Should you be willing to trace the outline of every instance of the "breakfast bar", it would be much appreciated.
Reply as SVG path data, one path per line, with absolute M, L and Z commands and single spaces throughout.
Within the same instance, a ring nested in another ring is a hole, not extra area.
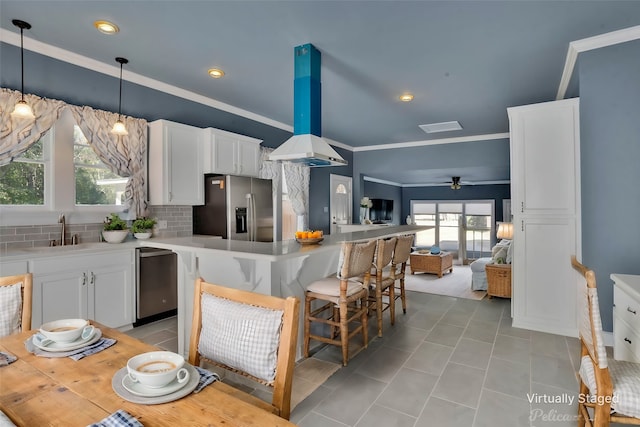
M 370 230 L 326 235 L 321 243 L 316 245 L 301 245 L 295 240 L 272 242 L 253 242 L 229 240 L 202 236 L 193 236 L 180 238 L 154 239 L 150 241 L 142 241 L 141 244 L 169 249 L 177 253 L 180 261 L 178 267 L 178 352 L 186 355 L 191 325 L 194 280 L 200 276 L 207 282 L 281 297 L 294 296 L 303 301 L 306 287 L 311 283 L 336 272 L 342 242 L 363 241 L 405 234 L 412 234 L 430 228 L 424 226 L 406 225 L 384 227 Z M 298 341 L 298 359 L 301 355 L 302 336 Z

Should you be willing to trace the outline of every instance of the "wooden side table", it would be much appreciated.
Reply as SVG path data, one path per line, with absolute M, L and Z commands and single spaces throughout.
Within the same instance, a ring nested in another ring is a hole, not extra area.
M 415 253 L 410 254 L 410 264 L 411 274 L 415 274 L 417 272 L 421 272 L 433 274 L 437 274 L 440 279 L 446 271 L 453 272 L 453 254 L 445 252 L 435 255 L 428 253 L 413 252 Z

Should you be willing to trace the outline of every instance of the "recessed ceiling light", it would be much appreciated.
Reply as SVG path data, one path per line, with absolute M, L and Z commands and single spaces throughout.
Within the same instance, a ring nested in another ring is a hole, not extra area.
M 116 25 L 110 22 L 102 20 L 99 20 L 94 22 L 94 26 L 95 26 L 97 30 L 104 34 L 111 35 L 119 32 L 119 27 Z
M 404 102 L 409 102 L 413 100 L 414 98 L 414 96 L 413 95 L 409 93 L 405 93 L 400 96 L 399 99 Z
M 463 128 L 458 121 L 450 121 L 448 122 L 444 122 L 428 124 L 419 125 L 420 128 L 427 133 L 433 133 L 460 130 Z
M 224 76 L 225 74 L 223 70 L 216 68 L 212 68 L 208 70 L 208 74 L 213 78 L 220 78 Z

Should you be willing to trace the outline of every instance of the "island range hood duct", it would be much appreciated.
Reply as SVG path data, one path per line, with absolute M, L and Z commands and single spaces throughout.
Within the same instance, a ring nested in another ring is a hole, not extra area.
M 273 151 L 269 156 L 269 160 L 278 161 L 287 161 L 304 164 L 311 167 L 332 166 L 343 166 L 348 164 L 321 136 L 321 82 L 320 78 L 321 54 L 311 43 L 295 47 L 294 52 L 294 135 Z

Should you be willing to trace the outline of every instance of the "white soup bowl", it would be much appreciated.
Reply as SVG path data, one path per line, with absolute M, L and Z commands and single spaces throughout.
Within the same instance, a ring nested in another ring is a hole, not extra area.
M 154 351 L 137 355 L 129 359 L 127 363 L 127 369 L 129 378 L 134 382 L 138 382 L 142 385 L 152 388 L 160 388 L 167 385 L 176 379 L 181 383 L 188 381 L 189 377 L 189 371 L 183 367 L 185 362 L 184 357 L 179 354 L 167 351 Z
M 40 333 L 49 339 L 55 342 L 64 343 L 72 342 L 77 340 L 80 338 L 87 339 L 94 333 L 94 326 L 90 325 L 88 321 L 84 319 L 61 319 L 43 324 L 40 328 Z

